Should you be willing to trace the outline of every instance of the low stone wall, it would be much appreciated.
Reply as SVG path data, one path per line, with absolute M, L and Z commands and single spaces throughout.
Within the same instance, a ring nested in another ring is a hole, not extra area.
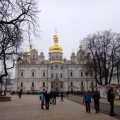
M 11 97 L 4 96 L 0 96 L 0 102 L 11 101 Z

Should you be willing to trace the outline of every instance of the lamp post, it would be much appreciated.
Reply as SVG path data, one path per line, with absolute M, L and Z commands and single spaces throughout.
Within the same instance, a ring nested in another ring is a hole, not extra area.
M 87 91 L 88 89 L 88 80 L 87 79 L 88 75 L 88 71 L 86 71 L 86 77 L 87 87 Z

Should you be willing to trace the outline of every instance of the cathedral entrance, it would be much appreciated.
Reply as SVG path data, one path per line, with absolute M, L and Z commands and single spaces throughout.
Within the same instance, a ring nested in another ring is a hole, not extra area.
M 57 74 L 56 73 L 56 78 L 52 83 L 53 88 L 52 86 L 53 90 L 54 91 L 58 92 L 61 91 L 61 87 L 62 83 L 58 78 Z
M 57 87 L 55 91 L 58 92 L 58 88 Z

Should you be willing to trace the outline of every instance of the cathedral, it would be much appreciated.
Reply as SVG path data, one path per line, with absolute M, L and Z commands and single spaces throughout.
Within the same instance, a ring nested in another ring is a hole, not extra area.
M 51 90 L 59 92 L 62 91 L 66 92 L 67 91 L 80 91 L 89 90 L 91 91 L 95 89 L 96 83 L 94 79 L 94 72 L 87 67 L 91 64 L 92 64 L 92 60 L 89 54 L 85 53 L 85 52 L 82 48 L 82 44 L 78 45 L 79 49 L 77 52 L 77 53 L 72 52 L 69 60 L 63 58 L 63 50 L 61 46 L 59 46 L 58 41 L 58 36 L 56 32 L 53 37 L 54 42 L 52 46 L 49 49 L 49 59 L 45 61 L 45 57 L 43 52 L 42 51 L 39 55 L 38 51 L 34 48 L 33 47 L 33 46 L 30 42 L 29 49 L 26 53 L 25 51 L 23 58 L 19 58 L 19 59 L 16 64 L 15 69 L 15 80 L 14 87 L 15 91 L 19 91 L 21 89 L 25 92 L 30 91 L 28 92 L 35 91 L 41 91 L 46 90 L 50 91 Z

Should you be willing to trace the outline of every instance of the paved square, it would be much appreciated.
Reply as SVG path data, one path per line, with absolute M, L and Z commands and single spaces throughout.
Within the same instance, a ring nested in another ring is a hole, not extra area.
M 94 110 L 91 110 L 91 114 L 85 112 L 85 107 L 77 103 L 75 103 L 71 101 L 64 99 L 64 102 L 60 102 L 60 99 L 57 99 L 57 104 L 55 105 L 50 104 L 50 109 L 48 110 L 42 110 L 40 106 L 40 104 L 39 95 L 22 95 L 22 97 L 20 100 L 17 95 L 13 95 L 11 99 L 13 100 L 9 102 L 0 102 L 0 120 L 119 120 L 117 119 L 101 113 L 96 114 Z M 45 106 L 44 107 L 45 109 Z

